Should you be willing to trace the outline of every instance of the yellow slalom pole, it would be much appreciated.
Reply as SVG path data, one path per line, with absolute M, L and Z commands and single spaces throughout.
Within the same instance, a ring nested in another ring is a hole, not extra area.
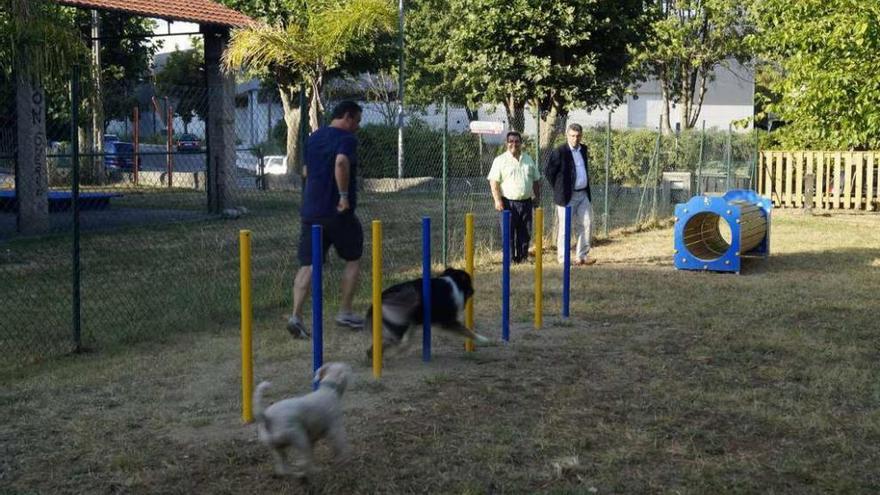
M 467 213 L 465 220 L 465 270 L 470 276 L 475 287 L 474 266 L 474 218 L 473 213 Z M 465 309 L 465 326 L 473 331 L 474 326 L 473 307 L 473 297 L 471 297 L 466 304 Z M 467 338 L 465 344 L 465 348 L 466 352 L 474 352 L 475 346 L 473 339 Z
M 373 374 L 375 378 L 380 378 L 382 369 L 382 303 L 381 299 L 382 285 L 382 223 L 378 220 L 372 220 L 372 306 L 373 310 L 372 317 L 372 360 Z
M 534 231 L 535 245 L 535 308 L 534 321 L 535 329 L 539 329 L 542 327 L 543 295 L 543 275 L 542 271 L 543 267 L 543 209 L 539 206 L 535 211 L 535 227 Z
M 240 294 L 241 316 L 241 337 L 242 417 L 243 422 L 250 424 L 253 420 L 252 398 L 253 392 L 252 326 L 251 271 L 251 230 L 240 230 Z

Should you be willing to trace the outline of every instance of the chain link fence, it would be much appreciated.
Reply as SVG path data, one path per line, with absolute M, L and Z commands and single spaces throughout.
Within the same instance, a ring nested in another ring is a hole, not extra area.
M 8 368 L 34 363 L 81 348 L 100 349 L 164 340 L 189 331 L 231 331 L 238 323 L 238 233 L 242 228 L 252 231 L 254 316 L 283 331 L 290 305 L 300 228 L 301 178 L 286 157 L 288 133 L 284 109 L 275 89 L 252 84 L 239 85 L 229 120 L 234 123 L 235 159 L 226 182 L 230 192 L 222 215 L 209 213 L 207 187 L 208 175 L 207 90 L 201 87 L 157 87 L 147 82 L 136 87 L 83 94 L 75 108 L 64 88 L 48 90 L 46 130 L 50 220 L 47 234 L 36 237 L 18 235 L 15 199 L 15 101 L 8 97 L 0 101 L 0 188 L 0 261 L 0 298 L 8 308 L 0 322 L 0 347 Z M 384 236 L 384 275 L 386 285 L 421 274 L 421 217 L 431 216 L 434 265 L 462 265 L 465 213 L 475 214 L 477 257 L 493 257 L 500 251 L 500 229 L 486 177 L 494 157 L 503 152 L 503 137 L 470 134 L 468 112 L 460 106 L 438 104 L 408 109 L 400 143 L 394 102 L 361 102 L 365 108 L 358 149 L 359 216 L 364 226 L 366 242 L 361 287 L 355 306 L 363 309 L 369 301 L 370 221 L 382 220 Z M 657 131 L 588 127 L 582 140 L 590 150 L 595 235 L 603 237 L 670 217 L 675 203 L 690 194 L 750 185 L 755 149 L 752 134 L 718 130 L 661 135 Z M 524 126 L 525 150 L 544 165 L 552 147 L 564 142 L 564 123 L 549 133 L 529 117 Z M 325 311 L 332 316 L 338 306 L 341 262 L 331 254 L 325 267 Z M 79 142 L 81 212 L 75 225 L 71 197 L 74 140 Z M 554 243 L 552 194 L 545 182 L 542 195 L 547 243 Z M 481 120 L 506 120 L 504 114 L 488 106 L 477 114 Z M 685 180 L 668 178 L 669 172 L 691 174 Z

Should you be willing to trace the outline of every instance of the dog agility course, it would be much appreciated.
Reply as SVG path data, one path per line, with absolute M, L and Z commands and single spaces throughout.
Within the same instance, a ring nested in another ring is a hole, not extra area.
M 243 229 L 239 234 L 239 258 L 240 266 L 242 421 L 248 424 L 254 420 L 252 398 L 254 388 L 252 338 L 253 314 L 251 288 L 251 232 Z M 314 373 L 324 365 L 323 333 L 323 258 L 314 255 L 312 265 L 312 368 Z M 502 243 L 501 340 L 505 343 L 510 342 L 510 271 L 511 259 L 510 232 L 510 212 L 505 210 L 500 214 Z M 373 308 L 382 307 L 382 221 L 375 220 L 371 222 L 372 244 L 372 268 L 371 299 Z M 425 216 L 422 220 L 422 299 L 431 301 L 431 218 Z M 382 376 L 383 356 L 383 324 L 381 311 L 372 311 L 372 349 L 371 360 L 373 376 L 378 379 Z M 534 285 L 534 329 L 540 329 L 543 322 L 543 256 L 537 255 L 535 264 Z M 465 270 L 472 279 L 474 275 L 473 213 L 465 215 Z M 422 358 L 425 363 L 431 361 L 431 304 L 423 304 Z M 561 317 L 566 320 L 570 315 L 570 249 L 564 253 L 562 304 Z M 312 252 L 322 252 L 322 226 L 312 225 Z M 464 308 L 465 327 L 473 331 L 473 300 L 469 297 Z M 571 232 L 571 207 L 566 207 L 563 222 L 564 238 L 570 246 Z M 543 208 L 538 207 L 535 213 L 535 232 L 543 232 Z M 535 235 L 535 253 L 543 253 L 543 234 Z M 466 337 L 464 347 L 466 352 L 475 352 L 474 339 Z M 319 383 L 313 382 L 313 388 L 317 389 Z
M 722 195 L 701 195 L 676 206 L 676 220 L 674 228 L 674 265 L 676 269 L 740 273 L 741 257 L 769 257 L 771 202 L 748 190 L 732 190 Z M 241 231 L 240 238 L 242 341 L 242 420 L 247 423 L 253 420 L 251 397 L 253 390 L 253 359 L 250 340 L 252 314 L 250 288 L 250 231 Z M 317 371 L 324 363 L 323 332 L 323 260 L 317 255 L 312 263 L 312 371 Z M 511 257 L 510 234 L 510 212 L 506 210 L 500 213 L 502 254 L 501 279 L 501 342 L 510 342 L 510 275 Z M 372 270 L 371 299 L 373 308 L 382 307 L 382 221 L 374 220 L 371 224 L 372 240 Z M 421 223 L 422 259 L 422 299 L 431 301 L 431 218 L 424 216 Z M 373 378 L 381 378 L 383 363 L 383 323 L 381 311 L 372 311 L 372 350 L 371 359 Z M 539 329 L 542 324 L 543 300 L 543 266 L 541 256 L 536 256 L 534 281 L 534 328 Z M 571 254 L 569 249 L 563 253 L 561 319 L 568 319 L 570 315 Z M 465 220 L 465 264 L 467 273 L 474 278 L 473 214 L 467 213 Z M 423 304 L 422 361 L 431 361 L 431 304 Z M 566 207 L 563 222 L 565 244 L 571 246 L 571 207 Z M 318 225 L 312 225 L 312 252 L 321 252 L 322 228 Z M 465 308 L 466 327 L 473 330 L 473 303 L 469 300 Z M 536 232 L 543 232 L 543 208 L 536 208 Z M 472 352 L 476 349 L 473 339 L 466 338 L 465 352 Z M 535 235 L 537 252 L 541 253 L 543 234 Z M 730 242 L 726 241 L 722 232 L 722 225 L 728 226 Z

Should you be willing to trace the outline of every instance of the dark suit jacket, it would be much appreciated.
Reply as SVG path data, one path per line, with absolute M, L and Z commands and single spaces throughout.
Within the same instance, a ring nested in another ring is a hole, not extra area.
M 553 190 L 555 204 L 561 206 L 567 205 L 571 199 L 576 176 L 574 161 L 569 147 L 566 143 L 552 150 L 544 171 L 544 175 Z M 592 203 L 590 183 L 589 162 L 589 156 L 586 146 L 581 142 L 580 149 L 584 162 L 587 174 L 587 181 L 586 192 L 589 199 Z

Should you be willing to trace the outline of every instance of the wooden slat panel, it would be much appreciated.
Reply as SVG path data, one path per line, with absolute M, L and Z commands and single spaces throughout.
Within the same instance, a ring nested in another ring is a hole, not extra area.
M 822 156 L 823 161 L 825 156 L 820 153 L 810 153 L 810 157 L 812 161 L 810 168 L 813 172 L 813 174 L 816 178 L 816 184 L 813 193 L 813 208 L 822 208 L 822 173 L 823 167 L 819 157 Z
M 874 189 L 875 173 L 874 169 L 875 165 L 875 153 L 869 152 L 867 155 L 866 187 L 866 210 L 873 211 L 875 207 L 874 198 Z
M 783 204 L 783 198 L 782 194 L 783 190 L 783 176 L 784 172 L 783 167 L 783 152 L 774 152 L 773 157 L 774 157 L 773 164 L 773 175 L 775 179 L 774 190 L 774 205 L 780 208 Z
M 864 172 L 864 168 L 863 164 L 865 157 L 865 152 L 858 152 L 854 154 L 855 163 L 854 164 L 855 184 L 853 192 L 853 208 L 861 210 L 864 206 L 863 196 L 864 188 L 863 178 Z
M 804 154 L 804 178 L 813 173 L 813 195 L 809 197 L 804 196 L 804 201 L 809 201 L 809 204 L 814 208 L 818 207 L 816 200 L 817 196 L 816 195 L 816 153 L 809 151 Z M 806 189 L 804 189 L 804 194 L 806 194 Z M 807 186 L 805 182 L 803 186 Z
M 822 202 L 826 205 L 824 207 L 826 210 L 831 208 L 831 193 L 834 188 L 834 167 L 833 163 L 834 157 L 830 152 L 824 156 L 825 162 L 822 166 L 822 172 L 825 177 L 825 191 L 824 196 L 825 200 Z
M 825 156 L 825 152 L 821 151 L 816 156 L 816 176 L 819 184 L 816 188 L 816 194 L 818 194 L 820 203 L 819 208 L 826 209 L 828 208 L 828 168 L 824 163 L 828 161 Z
M 785 171 L 784 173 L 785 177 L 784 182 L 785 192 L 784 196 L 785 200 L 785 206 L 789 207 L 793 206 L 794 162 L 793 153 L 789 152 L 785 154 Z
M 797 152 L 794 154 L 795 188 L 795 206 L 802 209 L 804 202 L 803 194 L 804 174 L 804 167 L 803 163 L 804 159 L 804 152 Z
M 766 152 L 761 151 L 758 155 L 758 166 L 755 172 L 755 189 L 759 195 L 764 196 L 764 168 Z
M 772 152 L 765 154 L 764 170 L 763 179 L 763 190 L 764 188 L 763 196 L 764 196 L 772 200 Z
M 842 153 L 837 151 L 834 155 L 833 178 L 833 184 L 832 207 L 838 210 L 841 206 L 842 180 Z
M 853 152 L 844 153 L 843 168 L 843 198 L 842 209 L 851 209 L 852 205 L 851 201 L 852 195 L 853 174 L 852 173 L 854 166 L 855 157 Z

